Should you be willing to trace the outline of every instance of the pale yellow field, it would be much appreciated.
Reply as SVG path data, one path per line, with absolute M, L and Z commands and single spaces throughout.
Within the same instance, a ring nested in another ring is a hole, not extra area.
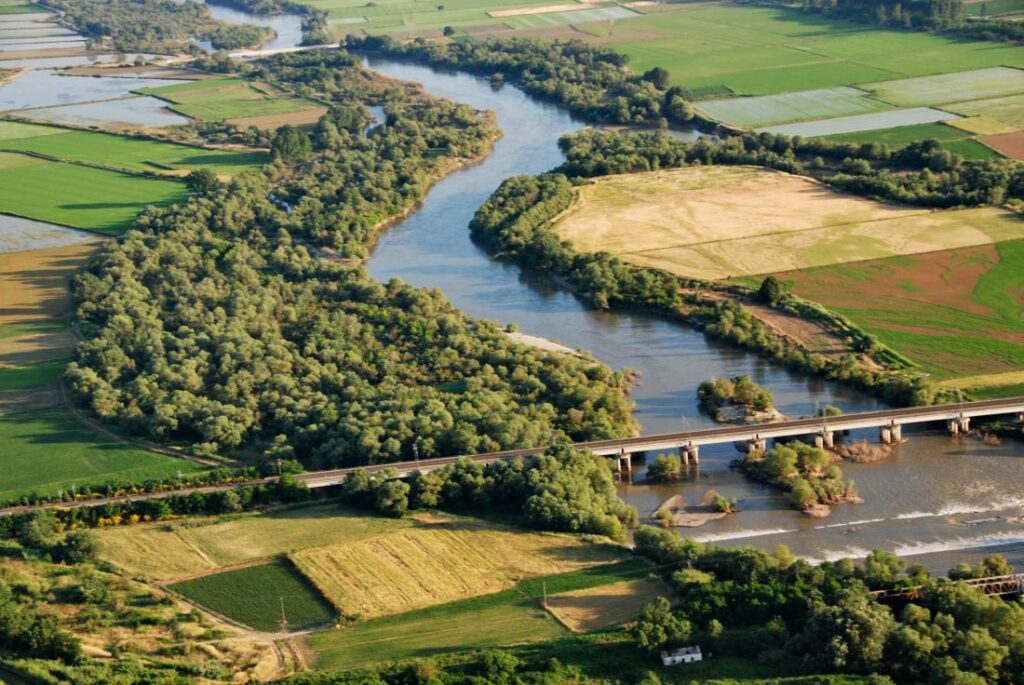
M 643 605 L 660 596 L 670 596 L 670 590 L 665 584 L 655 579 L 645 578 L 550 596 L 547 603 L 547 609 L 564 625 L 575 632 L 588 632 L 617 625 L 636 619 Z
M 1024 384 L 1024 371 L 1009 371 L 1011 372 L 980 375 L 945 380 L 938 383 L 941 387 L 965 390 L 977 390 L 1014 385 Z
M 945 122 L 945 124 L 962 130 L 981 135 L 986 135 L 1011 133 L 1019 129 L 1016 127 L 982 116 L 976 117 L 966 117 Z
M 637 265 L 657 268 L 684 276 L 713 280 L 978 245 L 1024 237 L 1024 224 L 1019 215 L 997 208 L 988 208 L 941 212 L 888 204 L 835 192 L 812 179 L 759 168 L 717 166 L 688 168 L 603 178 L 579 189 L 576 204 L 556 222 L 555 231 L 584 251 L 607 251 Z
M 585 542 L 572 536 L 524 532 L 470 521 L 458 521 L 394 532 L 355 543 L 310 549 L 290 555 L 297 566 L 342 613 L 368 618 L 397 613 L 468 597 L 496 592 L 510 587 L 524 577 L 567 572 L 621 558 L 621 554 L 612 548 Z
M 538 7 L 517 8 L 513 9 L 493 10 L 487 12 L 487 15 L 494 18 L 518 16 L 570 11 L 580 9 L 584 9 L 586 5 L 582 5 L 575 3 L 562 4 Z
M 251 514 L 221 519 L 212 518 L 195 525 L 162 523 L 103 529 L 97 531 L 104 559 L 133 574 L 159 580 L 167 580 L 201 574 L 218 568 L 276 556 L 308 547 L 354 541 L 386 532 L 417 525 L 414 519 L 393 519 L 363 515 L 344 511 L 333 505 L 324 505 L 266 514 Z

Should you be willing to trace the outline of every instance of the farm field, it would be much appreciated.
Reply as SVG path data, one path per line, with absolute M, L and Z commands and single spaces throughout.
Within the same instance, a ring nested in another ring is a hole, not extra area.
M 1000 159 L 1004 157 L 999 151 L 984 143 L 974 139 L 962 139 L 964 140 L 946 142 L 942 144 L 943 148 L 953 153 L 958 154 L 968 160 L 991 160 Z
M 287 623 L 287 630 L 294 630 L 327 624 L 336 618 L 331 608 L 308 582 L 287 563 L 272 562 L 219 573 L 177 583 L 168 588 L 201 606 L 239 623 L 267 632 L 276 632 L 281 629 L 282 607 Z
M 752 167 L 714 166 L 606 177 L 580 188 L 574 207 L 557 222 L 555 230 L 583 251 L 609 251 L 636 265 L 663 269 L 680 275 L 709 279 L 720 279 L 977 245 L 1024 237 L 1024 224 L 1017 215 L 997 207 L 940 212 L 887 204 L 836 192 L 810 179 Z
M 829 89 L 813 90 L 753 97 L 737 97 L 701 101 L 698 108 L 713 119 L 734 125 L 753 128 L 811 119 L 819 119 L 887 110 L 892 106 L 867 97 L 868 93 L 854 88 L 840 87 Z
M 828 135 L 827 138 L 836 142 L 853 143 L 878 143 L 898 147 L 920 140 L 932 139 L 941 142 L 949 142 L 963 140 L 969 138 L 970 133 L 966 131 L 944 123 L 929 123 L 869 131 L 865 131 Z
M 668 596 L 672 593 L 665 584 L 655 579 L 643 578 L 553 595 L 548 597 L 547 610 L 573 632 L 584 633 L 615 626 L 637 618 L 643 605 L 661 596 Z
M 960 117 L 955 114 L 937 109 L 925 107 L 918 107 L 839 117 L 763 127 L 756 130 L 792 136 L 815 137 L 895 128 L 949 121 Z
M 939 105 L 951 102 L 986 99 L 1024 92 L 1024 71 L 1002 67 L 992 68 L 865 84 L 860 87 L 870 92 L 873 97 L 897 106 L 910 107 Z
M 47 161 L 25 155 L 0 152 L 0 184 L 6 189 L 0 200 L 0 212 L 111 234 L 120 233 L 128 229 L 146 205 L 165 206 L 184 200 L 187 196 L 186 187 L 180 182 L 147 178 L 73 164 Z M 52 192 L 54 188 L 62 188 L 61 198 L 55 202 Z
M 1009 96 L 954 103 L 946 106 L 947 110 L 969 117 L 983 117 L 989 120 L 995 120 L 1014 130 L 1024 129 L 1024 94 L 1018 94 Z
M 0 122 L 0 150 L 31 152 L 70 162 L 80 162 L 135 171 L 186 171 L 201 168 L 208 168 L 219 174 L 233 175 L 249 169 L 257 169 L 268 159 L 264 153 L 207 149 L 159 141 L 86 131 L 75 131 L 42 125 L 18 124 L 18 129 L 6 130 L 11 122 Z
M 1024 322 L 1020 317 L 1020 294 L 1024 289 L 1024 239 L 987 245 L 778 274 L 781 279 L 791 282 L 795 293 L 836 310 L 912 360 L 939 380 L 1016 372 L 1024 365 Z M 978 383 L 989 392 L 996 392 L 1000 383 L 1018 384 L 1022 381 L 1004 376 L 999 382 Z
M 307 549 L 290 555 L 296 565 L 342 613 L 370 618 L 397 613 L 510 588 L 518 578 L 565 572 L 621 559 L 620 549 L 585 542 L 575 536 L 535 533 L 498 527 L 469 520 L 459 520 L 394 532 L 353 543 Z
M 983 136 L 981 139 L 984 144 L 1013 159 L 1024 160 L 1024 132 L 1015 132 L 1012 133 Z
M 609 44 L 631 57 L 631 67 L 639 73 L 658 65 L 669 70 L 674 83 L 688 88 L 726 88 L 737 94 L 757 95 L 881 82 L 888 80 L 1005 66 L 1024 66 L 1024 56 L 1016 46 L 958 40 L 924 33 L 888 30 L 806 14 L 787 8 L 699 4 L 628 20 L 612 26 L 583 25 L 579 28 L 595 34 L 593 39 Z
M 525 580 L 502 592 L 377 619 L 354 625 L 343 631 L 324 631 L 308 635 L 303 643 L 318 655 L 312 667 L 325 670 L 339 670 L 363 667 L 395 660 L 431 656 L 440 653 L 518 644 L 561 637 L 570 634 L 540 607 L 545 585 L 548 593 L 566 592 L 636 579 L 649 574 L 649 565 L 636 559 L 569 573 Z
M 51 409 L 18 413 L 0 414 L 0 444 L 5 445 L 0 460 L 0 467 L 6 475 L 0 487 L 0 501 L 8 501 L 26 493 L 52 494 L 72 486 L 98 485 L 109 481 L 144 480 L 148 478 L 168 477 L 201 469 L 201 464 L 153 453 L 118 443 L 84 426 L 63 409 Z
M 231 77 L 226 77 L 172 85 L 138 89 L 137 94 L 154 96 L 169 102 L 171 110 L 194 119 L 209 121 L 259 117 L 315 111 L 322 115 L 324 108 L 302 99 L 278 92 L 269 86 Z
M 351 542 L 416 525 L 414 518 L 396 519 L 368 516 L 364 513 L 348 511 L 332 503 L 257 514 L 244 514 L 205 519 L 194 519 L 186 526 L 157 524 L 127 528 L 109 528 L 97 532 L 104 558 L 132 574 L 159 580 L 165 580 L 204 573 L 219 567 L 272 557 L 310 547 Z

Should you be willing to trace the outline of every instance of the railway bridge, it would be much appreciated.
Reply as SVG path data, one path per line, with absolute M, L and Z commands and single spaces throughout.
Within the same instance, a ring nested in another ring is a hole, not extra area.
M 902 441 L 902 426 L 940 422 L 954 435 L 968 432 L 972 418 L 1008 416 L 1024 422 L 1024 397 L 1013 398 L 899 409 L 888 409 L 831 417 L 811 418 L 760 424 L 717 427 L 691 431 L 598 441 L 576 443 L 574 447 L 605 456 L 617 457 L 625 464 L 633 453 L 662 450 L 678 450 L 687 464 L 699 464 L 700 446 L 735 443 L 747 450 L 765 450 L 770 439 L 811 437 L 820 447 L 832 447 L 836 431 L 878 428 L 881 441 L 887 443 Z M 548 447 L 540 446 L 473 455 L 375 465 L 365 467 L 372 472 L 395 468 L 401 476 L 417 471 L 430 471 L 466 458 L 479 463 L 489 463 L 543 453 Z M 355 468 L 304 473 L 297 477 L 312 488 L 339 485 Z
M 1021 596 L 1024 592 L 1024 573 L 968 579 L 963 581 L 958 581 L 981 590 L 989 595 L 997 595 L 1001 596 L 1012 595 Z M 924 586 L 916 586 L 908 588 L 875 591 L 870 594 L 880 601 L 902 599 L 911 600 L 918 599 Z

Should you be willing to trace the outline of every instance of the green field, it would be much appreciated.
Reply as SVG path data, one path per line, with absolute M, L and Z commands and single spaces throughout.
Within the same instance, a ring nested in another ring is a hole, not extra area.
M 942 147 L 969 160 L 989 160 L 1002 159 L 1003 155 L 989 147 L 978 141 L 973 139 L 965 139 L 963 140 L 947 142 L 943 143 Z
M 1024 71 L 1001 67 L 866 84 L 861 86 L 876 98 L 897 106 L 906 107 L 939 105 L 952 102 L 984 99 L 1015 94 L 1024 92 Z
M 991 17 L 997 15 L 1024 12 L 1024 0 L 985 0 L 982 2 L 973 2 L 964 6 L 969 16 L 982 16 Z
M 863 131 L 851 133 L 830 135 L 825 137 L 836 142 L 853 143 L 871 143 L 875 142 L 896 147 L 902 146 L 916 141 L 932 139 L 941 142 L 959 141 L 969 138 L 969 133 L 942 123 L 932 123 L 869 131 Z
M 36 13 L 40 11 L 39 7 L 27 2 L 20 0 L 0 0 L 0 15 L 9 14 Z
M 66 365 L 65 360 L 60 360 L 15 367 L 0 367 L 0 392 L 29 389 L 45 385 L 53 385 L 58 382 Z
M 276 93 L 269 87 L 240 79 L 229 77 L 194 81 L 173 85 L 139 89 L 136 93 L 155 96 L 171 103 L 170 109 L 188 117 L 201 120 L 226 120 L 236 118 L 292 113 L 310 109 L 316 106 L 305 100 Z
M 979 116 L 1005 124 L 1014 129 L 1024 129 L 1024 94 L 1018 94 L 1009 96 L 954 103 L 943 108 L 949 111 L 966 116 Z
M 487 10 L 563 4 L 568 4 L 573 0 L 518 0 L 505 4 L 492 0 L 453 0 L 442 3 L 426 0 L 381 0 L 371 3 L 361 0 L 308 0 L 307 4 L 331 12 L 331 28 L 338 33 L 364 30 L 370 33 L 406 32 L 439 29 L 445 26 L 464 27 L 487 25 L 500 26 L 504 24 L 518 28 L 528 28 L 541 15 L 495 18 L 488 16 Z
M 20 154 L 0 153 L 0 186 L 5 190 L 0 196 L 0 211 L 33 219 L 114 234 L 122 232 L 130 228 L 136 217 L 147 205 L 166 206 L 188 198 L 184 184 L 174 181 L 146 178 L 73 164 L 46 161 Z
M 344 631 L 324 631 L 310 635 L 304 642 L 319 656 L 313 667 L 326 670 L 352 669 L 396 660 L 430 656 L 440 653 L 494 647 L 550 639 L 569 634 L 539 605 L 544 589 L 551 594 L 615 583 L 645 577 L 651 568 L 639 559 L 559 575 L 523 580 L 513 589 L 493 594 L 382 618 L 354 625 Z
M 825 18 L 790 9 L 770 7 L 695 5 L 618 23 L 603 40 L 631 57 L 631 67 L 638 73 L 659 65 L 668 69 L 674 83 L 690 88 L 725 85 L 737 94 L 758 95 L 832 87 L 1001 66 L 1024 66 L 1024 51 L 1013 45 L 961 40 L 919 32 L 888 30 Z M 583 25 L 596 33 L 608 34 L 608 27 Z
M 246 170 L 260 168 L 267 158 L 265 153 L 207 149 L 140 138 L 133 138 L 97 132 L 67 130 L 54 127 L 20 124 L 13 130 L 7 125 L 15 122 L 0 122 L 0 150 L 32 152 L 67 161 L 80 162 L 134 171 L 190 170 L 208 168 L 219 174 L 233 175 Z
M 153 453 L 118 443 L 84 426 L 62 409 L 0 415 L 0 442 L 3 446 L 0 461 L 5 478 L 0 482 L 0 501 L 8 501 L 27 493 L 52 494 L 76 486 L 99 485 L 109 481 L 140 481 L 150 478 L 171 477 L 180 472 L 184 473 L 202 470 L 202 466 L 196 463 Z
M 853 263 L 786 273 L 779 276 L 793 283 L 795 292 L 837 311 L 913 361 L 938 380 L 1011 373 L 1024 367 L 1024 321 L 1021 317 L 1020 295 L 1024 290 L 1024 239 L 990 245 Z M 996 384 L 986 389 L 991 393 L 999 393 Z
M 733 125 L 753 128 L 792 122 L 867 113 L 891 109 L 891 106 L 868 97 L 866 92 L 848 87 L 833 88 L 745 98 L 730 98 L 702 101 L 697 105 L 700 111 L 713 119 L 726 122 Z
M 215 574 L 173 584 L 169 588 L 201 606 L 230 619 L 263 631 L 276 632 L 281 629 L 282 605 L 289 631 L 327 624 L 335 620 L 335 614 L 329 605 L 305 579 L 289 564 L 273 562 Z

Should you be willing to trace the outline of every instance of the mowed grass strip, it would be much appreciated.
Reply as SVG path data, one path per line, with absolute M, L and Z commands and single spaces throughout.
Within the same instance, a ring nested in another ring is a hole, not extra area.
M 168 588 L 199 605 L 229 619 L 262 631 L 275 632 L 282 628 L 282 618 L 287 621 L 286 630 L 296 630 L 326 624 L 334 620 L 335 615 L 330 606 L 295 569 L 285 562 L 272 562 L 205 576 L 174 584 Z
M 568 635 L 568 631 L 543 610 L 541 602 L 545 590 L 551 594 L 607 585 L 644 577 L 651 571 L 647 563 L 635 559 L 568 573 L 525 580 L 502 592 L 376 619 L 341 630 L 320 631 L 305 638 L 304 642 L 317 656 L 313 667 L 320 670 L 349 670 L 397 660 L 419 658 L 450 652 L 497 647 L 550 639 Z
M 840 312 L 940 380 L 982 376 L 996 377 L 1024 369 L 1024 321 L 1020 316 L 1020 295 L 1024 290 L 1024 239 L 1002 243 L 778 274 L 780 278 L 791 283 L 796 293 Z M 993 382 L 975 384 L 990 390 L 1001 387 Z M 1003 376 L 1001 383 L 1014 386 L 1019 380 Z
M 897 106 L 908 107 L 935 105 L 952 102 L 984 99 L 1024 92 L 1024 71 L 1002 67 L 993 68 L 866 84 L 860 86 L 874 97 Z
M 759 127 L 812 119 L 819 119 L 874 112 L 892 109 L 891 105 L 869 98 L 867 92 L 847 87 L 834 88 L 752 97 L 718 99 L 701 101 L 697 106 L 700 111 L 716 120 L 742 127 Z
M 574 632 L 588 632 L 615 626 L 637 618 L 643 605 L 659 597 L 671 595 L 671 590 L 664 583 L 652 578 L 642 578 L 617 583 L 552 595 L 548 597 L 547 608 L 560 622 Z
M 31 136 L 22 135 L 14 139 L 0 139 L 0 149 L 37 153 L 65 161 L 80 162 L 135 171 L 191 170 L 208 168 L 219 174 L 232 175 L 251 169 L 258 169 L 267 159 L 267 154 L 258 152 L 217 150 L 139 138 L 134 138 L 99 132 L 75 131 L 44 126 L 34 126 L 42 131 L 39 135 Z
M 128 528 L 112 528 L 98 531 L 103 558 L 133 574 L 164 580 L 202 573 L 214 568 L 272 557 L 312 547 L 352 542 L 417 525 L 414 518 L 397 519 L 373 516 L 327 504 L 263 513 L 252 513 L 193 520 L 179 524 L 162 523 Z
M 827 138 L 835 142 L 850 143 L 878 143 L 897 147 L 901 147 L 916 141 L 927 140 L 935 140 L 941 142 L 945 142 L 961 140 L 968 138 L 970 134 L 966 131 L 954 127 L 960 120 L 949 123 L 931 123 L 907 126 L 901 126 L 887 129 L 828 135 Z
M 1024 238 L 1024 223 L 1019 215 L 999 207 L 937 212 L 883 203 L 837 192 L 811 179 L 753 167 L 710 166 L 606 177 L 580 188 L 576 203 L 555 225 L 556 232 L 585 252 L 607 251 L 635 264 L 662 269 L 682 276 L 722 279 L 978 245 Z
M 0 482 L 0 501 L 10 501 L 22 495 L 34 492 L 43 495 L 50 495 L 76 487 L 100 485 L 107 482 L 141 481 L 150 478 L 172 477 L 179 472 L 188 473 L 203 469 L 200 464 L 154 453 L 119 443 L 81 424 L 69 413 L 62 409 L 47 410 L 0 415 L 0 470 L 5 476 Z
M 185 200 L 188 194 L 184 184 L 175 181 L 147 178 L 68 163 L 44 161 L 21 154 L 0 153 L 0 187 L 5 188 L 0 198 L 0 212 L 111 234 L 118 234 L 130 228 L 136 217 L 148 204 L 163 207 Z
M 0 392 L 28 389 L 46 385 L 55 385 L 59 380 L 66 365 L 65 360 L 59 360 L 14 367 L 0 367 Z
M 308 549 L 291 555 L 294 562 L 341 612 L 366 618 L 398 613 L 466 597 L 494 592 L 510 587 L 520 578 L 569 571 L 621 559 L 622 551 L 617 547 L 588 543 L 575 536 L 520 531 L 471 520 L 458 520 L 399 531 L 353 543 Z
M 139 89 L 136 93 L 154 96 L 172 103 L 170 109 L 189 117 L 201 120 L 226 120 L 242 117 L 253 117 L 287 113 L 316 108 L 313 103 L 275 91 L 270 87 L 235 78 L 223 78 L 195 81 L 174 85 Z

